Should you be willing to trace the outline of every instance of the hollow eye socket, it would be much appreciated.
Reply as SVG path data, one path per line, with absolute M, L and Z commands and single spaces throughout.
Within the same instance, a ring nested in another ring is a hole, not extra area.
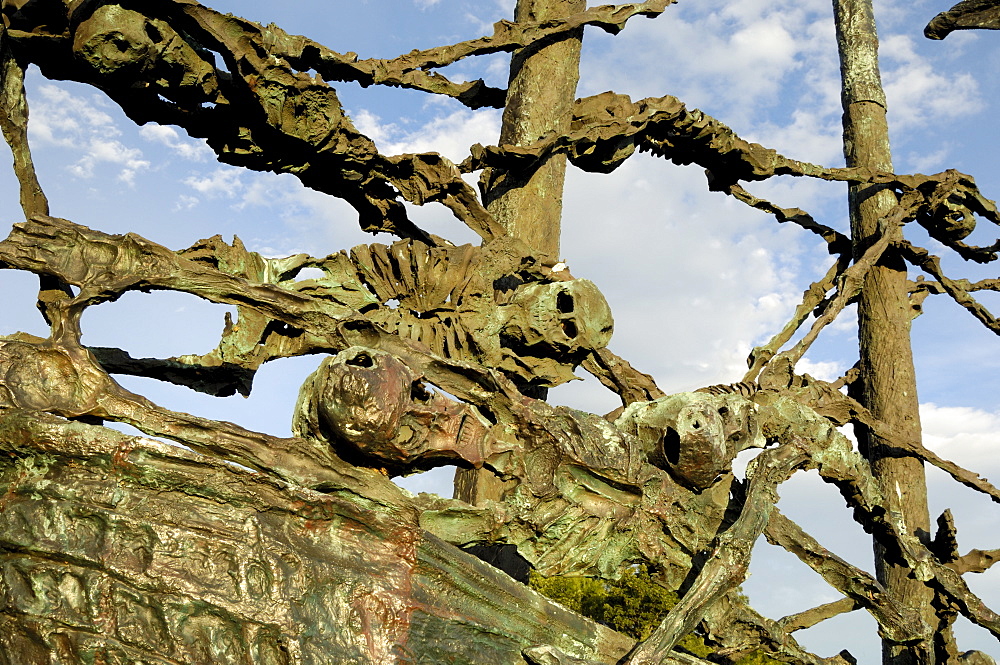
M 359 353 L 346 361 L 347 365 L 370 368 L 374 366 L 374 361 L 368 353 Z
M 144 27 L 146 33 L 152 42 L 157 43 L 162 42 L 163 37 L 159 30 L 151 23 L 147 22 Z
M 661 443 L 664 457 L 670 465 L 674 465 L 679 462 L 680 446 L 680 438 L 678 432 L 672 428 L 667 428 Z
M 412 382 L 410 394 L 412 400 L 417 401 L 426 402 L 430 400 L 432 396 L 432 394 L 420 380 Z
M 574 311 L 574 303 L 572 295 L 564 291 L 560 291 L 556 297 L 556 306 L 558 310 L 563 313 L 570 313 Z

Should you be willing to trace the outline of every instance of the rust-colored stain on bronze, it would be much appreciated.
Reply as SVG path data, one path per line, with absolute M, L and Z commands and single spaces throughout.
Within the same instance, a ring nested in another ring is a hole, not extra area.
M 858 607 L 870 612 L 889 651 L 917 662 L 961 662 L 949 629 L 957 613 L 1000 636 L 1000 620 L 965 584 L 962 573 L 984 571 L 1000 557 L 994 551 L 959 554 L 952 517 L 943 515 L 934 541 L 918 538 L 884 483 L 895 458 L 934 465 L 961 483 L 1000 501 L 997 487 L 924 447 L 906 419 L 894 422 L 880 403 L 878 357 L 830 383 L 795 372 L 814 340 L 851 302 L 905 300 L 905 324 L 929 294 L 946 294 L 996 333 L 1000 323 L 972 294 L 999 284 L 956 279 L 903 231 L 914 220 L 946 249 L 974 262 L 996 261 L 998 248 L 966 243 L 978 219 L 1000 224 L 1000 213 L 969 176 L 952 170 L 931 176 L 894 174 L 888 158 L 833 168 L 799 161 L 742 138 L 724 123 L 670 96 L 634 100 L 612 91 L 576 100 L 577 66 L 585 27 L 619 33 L 635 17 L 656 18 L 674 2 L 666 0 L 588 7 L 581 0 L 519 0 L 515 20 L 498 22 L 490 36 L 386 59 L 365 59 L 186 0 L 120 4 L 2 0 L 0 125 L 13 153 L 25 217 L 0 244 L 0 268 L 39 274 L 39 308 L 51 330 L 47 339 L 19 333 L 0 341 L 0 663 L 47 663 L 416 663 L 576 665 L 706 662 L 673 648 L 696 627 L 719 659 L 729 663 L 754 652 L 809 665 L 852 662 L 845 653 L 822 659 L 800 646 L 791 633 Z M 671 395 L 610 350 L 614 317 L 597 284 L 574 277 L 558 253 L 564 168 L 610 173 L 637 152 L 705 168 L 710 188 L 821 237 L 835 258 L 827 275 L 809 288 L 789 324 L 753 353 L 742 382 Z M 131 117 L 175 125 L 207 140 L 220 162 L 295 176 L 306 186 L 350 203 L 365 231 L 394 233 L 400 240 L 339 249 L 326 256 L 266 257 L 216 236 L 175 251 L 134 234 L 112 235 L 52 216 L 31 160 L 23 69 L 33 63 L 48 77 L 98 86 Z M 434 153 L 383 155 L 346 115 L 333 86 L 345 82 L 395 86 L 452 97 L 470 108 L 504 107 L 503 132 L 494 146 L 475 145 L 460 165 Z M 564 609 L 460 548 L 483 545 L 509 548 L 540 574 L 616 577 L 633 565 L 651 566 L 660 585 L 685 591 L 679 603 L 641 644 Z M 215 350 L 176 358 L 133 358 L 125 349 L 84 347 L 82 317 L 87 308 L 150 289 L 175 290 L 234 307 Z M 114 373 L 149 377 L 219 396 L 248 393 L 263 362 L 308 354 L 324 354 L 298 394 L 291 437 L 278 437 L 164 408 L 116 383 Z M 877 578 L 835 556 L 775 508 L 779 484 L 807 468 L 837 486 L 892 560 Z M 762 535 L 803 560 L 844 598 L 776 622 L 759 615 L 740 592 L 755 541 Z M 856 129 L 884 110 L 869 6 L 860 0 L 837 0 L 849 146 L 887 141 Z M 778 176 L 817 178 L 851 184 L 857 222 L 849 235 L 750 193 L 743 185 Z M 619 396 L 622 406 L 605 417 L 548 404 L 545 391 L 574 379 L 582 368 Z M 450 80 L 436 71 L 464 57 L 511 52 L 510 89 Z M 998 28 L 997 2 L 967 0 L 931 20 L 927 35 L 939 39 L 955 29 Z M 419 228 L 404 204 L 443 205 L 482 239 L 460 247 Z M 389 478 L 441 466 L 458 468 L 457 498 L 408 494 Z M 885 287 L 888 258 L 918 267 L 933 279 Z M 864 458 L 836 428 L 858 424 L 879 450 Z M 103 427 L 105 421 L 125 423 L 187 449 Z M 731 472 L 736 455 L 761 448 L 742 481 Z M 900 596 L 899 572 L 933 603 Z M 858 400 L 841 389 L 858 380 L 867 388 Z M 480 192 L 462 177 L 482 170 Z

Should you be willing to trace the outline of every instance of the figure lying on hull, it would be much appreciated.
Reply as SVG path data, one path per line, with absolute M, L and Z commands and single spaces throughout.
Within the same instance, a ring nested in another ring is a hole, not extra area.
M 830 420 L 801 402 L 816 401 L 816 386 L 760 390 L 754 393 L 683 393 L 631 404 L 613 423 L 597 416 L 521 396 L 503 417 L 438 392 L 422 376 L 389 353 L 355 346 L 325 360 L 301 389 L 292 429 L 298 436 L 328 444 L 339 457 L 395 476 L 446 464 L 488 469 L 511 484 L 500 499 L 477 506 L 428 494 L 417 497 L 422 527 L 454 545 L 511 544 L 542 575 L 582 575 L 616 579 L 630 564 L 651 564 L 663 586 L 684 592 L 681 600 L 650 638 L 634 651 L 629 664 L 660 662 L 681 637 L 700 624 L 713 641 L 739 653 L 741 638 L 730 627 L 736 623 L 760 635 L 778 635 L 773 648 L 812 664 L 849 662 L 839 656 L 823 660 L 801 650 L 775 623 L 754 613 L 737 593 L 745 578 L 754 542 L 769 528 L 769 515 L 785 529 L 780 537 L 809 540 L 775 510 L 778 485 L 798 470 L 814 469 L 834 484 L 888 541 L 899 543 L 901 558 L 926 562 L 922 545 L 891 517 L 875 510 L 882 498 L 864 460 Z M 915 617 L 905 616 L 872 577 L 837 559 L 855 577 L 872 586 L 866 592 L 840 589 L 865 607 L 899 640 L 925 639 L 928 628 Z M 749 465 L 745 482 L 732 475 L 733 458 L 747 448 L 766 448 Z
M 443 358 L 374 324 L 371 307 L 351 307 L 309 293 L 309 279 L 294 283 L 296 260 L 282 260 L 280 266 L 233 246 L 176 253 L 136 236 L 114 237 L 57 218 L 38 217 L 17 226 L 2 244 L 4 264 L 48 274 L 80 289 L 76 295 L 47 304 L 53 335 L 46 340 L 21 334 L 0 339 L 0 408 L 80 419 L 117 421 L 261 472 L 296 487 L 379 502 L 454 544 L 491 543 L 512 545 L 544 574 L 618 575 L 628 564 L 647 562 L 659 570 L 664 585 L 684 591 L 683 598 L 642 649 L 640 663 L 666 652 L 699 621 L 709 638 L 732 653 L 763 643 L 787 656 L 788 632 L 753 613 L 734 593 L 745 576 L 753 544 L 764 532 L 818 571 L 850 600 L 871 611 L 886 636 L 901 643 L 928 642 L 926 626 L 900 613 L 884 590 L 867 574 L 831 558 L 778 518 L 776 487 L 798 469 L 814 468 L 838 486 L 854 510 L 892 555 L 938 586 L 948 602 L 967 602 L 962 579 L 896 522 L 898 515 L 878 509 L 884 501 L 867 465 L 835 427 L 861 408 L 831 386 L 809 396 L 774 357 L 759 380 L 770 388 L 743 394 L 687 394 L 631 404 L 615 423 L 527 398 L 501 373 L 459 358 Z M 226 335 L 275 357 L 312 352 L 336 352 L 304 386 L 295 427 L 303 436 L 279 438 L 160 407 L 115 383 L 102 356 L 80 345 L 80 319 L 86 308 L 149 287 L 177 290 L 240 308 L 240 319 Z M 412 500 L 375 469 L 398 474 L 442 464 L 482 467 L 511 483 L 501 500 L 479 506 L 434 497 Z M 468 290 L 449 291 L 451 303 L 471 304 L 470 292 L 498 302 L 498 290 L 514 298 L 520 289 L 556 284 L 554 265 L 534 277 L 524 274 L 526 258 L 503 254 L 495 266 L 497 279 Z M 578 301 L 557 288 L 540 315 L 502 316 L 507 335 L 532 328 L 531 320 L 553 320 L 567 337 L 581 338 L 580 330 L 605 331 Z M 937 459 L 916 442 L 884 432 L 899 448 L 937 465 L 962 482 L 1000 498 L 1000 492 L 969 472 Z M 740 483 L 729 472 L 731 460 L 741 447 L 776 442 L 759 454 Z M 259 318 L 289 346 L 261 337 L 249 312 Z M 415 274 L 432 253 L 408 250 Z M 861 423 L 877 428 L 869 413 Z M 581 317 L 559 319 L 571 309 Z M 794 656 L 813 665 L 822 659 Z M 271 278 L 249 279 L 264 270 Z M 434 385 L 456 397 L 436 394 Z
M 412 516 L 415 523 L 454 545 L 492 543 L 513 545 L 542 575 L 575 574 L 614 578 L 631 563 L 651 563 L 665 586 L 682 589 L 683 597 L 650 638 L 638 647 L 631 664 L 659 662 L 699 622 L 708 639 L 735 654 L 747 644 L 746 629 L 762 637 L 750 645 L 751 651 L 762 644 L 812 665 L 827 662 L 798 649 L 780 626 L 754 613 L 738 595 L 755 541 L 781 517 L 774 508 L 777 486 L 797 470 L 814 468 L 837 485 L 856 511 L 860 511 L 884 543 L 895 544 L 895 554 L 954 598 L 959 597 L 958 574 L 937 561 L 893 516 L 877 509 L 882 499 L 865 462 L 829 420 L 795 400 L 796 391 L 761 390 L 754 395 L 685 393 L 630 405 L 614 424 L 596 416 L 520 396 L 501 380 L 484 393 L 497 398 L 497 414 L 436 392 L 419 373 L 388 352 L 354 346 L 325 361 L 303 386 L 293 426 L 300 436 L 279 438 L 164 409 L 116 384 L 88 351 L 66 336 L 58 343 L 21 334 L 0 339 L 0 358 L 7 369 L 0 377 L 0 408 L 49 413 L 69 418 L 108 419 L 131 424 L 152 435 L 169 437 L 198 450 L 275 475 L 298 487 L 376 497 Z M 480 506 L 429 496 L 408 499 L 373 467 L 394 475 L 444 463 L 483 467 L 514 483 L 501 500 Z M 898 641 L 926 640 L 927 626 L 903 613 L 871 576 L 840 561 L 832 579 L 851 580 L 841 591 L 873 613 L 885 633 Z M 729 470 L 738 451 L 772 442 L 748 467 L 746 482 L 737 481 Z M 784 533 L 767 532 L 768 537 L 800 538 L 779 544 L 795 552 L 808 540 L 783 521 Z
M 668 583 L 678 587 L 692 566 L 691 558 L 706 548 L 724 523 L 729 503 L 732 458 L 743 448 L 764 445 L 756 426 L 753 403 L 737 395 L 682 394 L 631 406 L 614 424 L 598 416 L 528 398 L 517 404 L 516 423 L 491 423 L 492 415 L 437 392 L 417 373 L 387 353 L 355 347 L 327 359 L 302 387 L 293 429 L 297 435 L 327 441 L 339 455 L 356 464 L 381 467 L 394 476 L 447 464 L 487 468 L 504 479 L 518 481 L 499 502 L 481 508 L 448 499 L 428 499 L 423 519 L 426 528 L 457 545 L 500 542 L 514 544 L 542 575 L 581 574 L 615 578 L 630 563 L 653 562 L 667 573 Z

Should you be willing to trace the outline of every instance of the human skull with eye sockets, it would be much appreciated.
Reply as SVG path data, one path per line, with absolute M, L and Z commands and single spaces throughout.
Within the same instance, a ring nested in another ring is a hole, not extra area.
M 603 295 L 591 281 L 584 279 L 575 279 L 567 281 L 548 283 L 532 283 L 519 287 L 510 303 L 503 307 L 504 317 L 502 332 L 527 346 L 543 345 L 563 354 L 570 356 L 578 353 L 606 347 L 613 333 L 613 320 L 610 308 Z
M 732 469 L 732 461 L 739 452 L 749 447 L 763 447 L 764 442 L 759 432 L 754 403 L 740 395 L 711 395 L 700 393 L 679 393 L 650 402 L 634 403 L 627 408 L 614 424 L 623 432 L 636 436 L 647 450 L 652 464 L 669 472 L 679 482 L 695 492 L 709 488 Z

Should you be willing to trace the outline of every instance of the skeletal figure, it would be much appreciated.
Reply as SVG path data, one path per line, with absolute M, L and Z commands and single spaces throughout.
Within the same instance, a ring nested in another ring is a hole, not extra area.
M 254 282 L 275 285 L 338 307 L 347 307 L 402 338 L 422 344 L 441 357 L 472 362 L 500 370 L 520 386 L 552 387 L 574 379 L 573 369 L 594 351 L 606 347 L 613 332 L 613 319 L 607 302 L 592 281 L 573 278 L 563 263 L 532 257 L 524 246 L 511 238 L 502 238 L 482 246 L 441 244 L 434 247 L 412 239 L 393 243 L 361 245 L 318 259 L 303 254 L 275 260 L 246 250 L 237 239 L 232 246 L 216 236 L 181 252 L 181 256 L 208 263 L 223 271 Z M 301 330 L 289 330 L 253 308 L 240 306 L 238 326 L 228 319 L 220 347 L 205 356 L 184 356 L 184 362 L 211 366 L 221 361 L 254 370 L 271 358 L 307 353 L 323 346 Z M 304 268 L 321 273 L 299 278 Z
M 425 379 L 388 353 L 355 346 L 325 361 L 302 387 L 293 428 L 296 435 L 326 441 L 340 457 L 400 474 L 445 464 L 488 468 L 502 478 L 518 480 L 501 501 L 482 508 L 451 500 L 427 498 L 422 520 L 428 529 L 459 545 L 493 542 L 515 543 L 524 557 L 543 575 L 578 574 L 615 577 L 630 563 L 655 562 L 676 589 L 692 566 L 692 559 L 708 545 L 725 520 L 729 504 L 731 459 L 744 447 L 763 445 L 755 433 L 752 403 L 736 395 L 715 396 L 687 393 L 632 406 L 613 424 L 598 416 L 526 398 L 517 406 L 514 422 L 492 424 L 479 409 L 435 392 Z
M 631 663 L 655 662 L 703 618 L 711 639 L 724 644 L 729 623 L 709 615 L 724 596 L 727 610 L 764 625 L 733 592 L 745 576 L 753 542 L 767 527 L 779 484 L 799 468 L 815 468 L 838 484 L 922 577 L 935 578 L 953 598 L 962 592 L 954 572 L 942 565 L 891 516 L 877 513 L 882 500 L 864 461 L 831 422 L 789 396 L 773 390 L 762 390 L 750 400 L 737 394 L 686 393 L 630 406 L 614 424 L 596 416 L 526 398 L 513 402 L 503 417 L 436 393 L 420 374 L 389 353 L 355 346 L 325 362 L 303 387 L 295 420 L 298 437 L 281 439 L 163 409 L 111 381 L 87 350 L 67 338 L 60 343 L 22 335 L 0 339 L 0 358 L 7 369 L 0 379 L 0 407 L 44 411 L 68 417 L 111 418 L 263 470 L 267 468 L 300 485 L 312 487 L 345 482 L 354 467 L 342 460 L 349 458 L 396 473 L 447 463 L 487 467 L 503 478 L 517 480 L 501 500 L 481 507 L 425 495 L 415 500 L 421 526 L 453 544 L 510 543 L 542 574 L 582 574 L 612 578 L 631 563 L 653 563 L 667 587 L 688 586 L 680 603 L 632 657 Z M 884 631 L 899 641 L 926 641 L 927 627 L 884 600 L 866 599 Z M 780 444 L 764 451 L 750 467 L 744 484 L 727 472 L 734 454 L 745 447 L 763 445 L 766 440 Z M 784 634 L 779 648 L 815 665 L 823 661 L 800 650 Z
M 774 634 L 773 627 L 739 600 L 736 590 L 745 577 L 753 544 L 766 529 L 777 498 L 777 486 L 798 470 L 814 468 L 831 481 L 900 548 L 900 555 L 933 575 L 948 574 L 894 516 L 877 512 L 882 498 L 865 461 L 831 421 L 797 400 L 799 390 L 760 390 L 750 397 L 737 393 L 684 393 L 630 405 L 614 423 L 593 415 L 523 397 L 504 420 L 435 392 L 425 379 L 388 353 L 354 346 L 322 364 L 302 388 L 294 424 L 296 435 L 327 443 L 338 456 L 399 474 L 446 463 L 487 468 L 505 480 L 516 480 L 500 499 L 477 506 L 429 495 L 418 497 L 421 526 L 457 546 L 488 543 L 512 545 L 542 575 L 588 575 L 613 579 L 632 563 L 651 564 L 666 587 L 687 589 L 678 605 L 628 660 L 632 665 L 657 662 L 703 618 L 713 640 L 739 644 L 739 638 L 725 634 L 729 623 L 711 618 L 717 603 L 724 597 L 727 610 Z M 875 598 L 838 586 L 849 597 L 862 600 L 893 640 L 927 643 L 931 631 L 917 616 L 899 609 L 886 593 Z M 745 483 L 730 473 L 734 456 L 749 447 L 767 447 L 749 466 Z M 839 655 L 825 661 L 800 650 L 784 632 L 779 648 L 809 663 L 844 662 Z M 877 581 L 867 581 L 881 595 Z
M 531 258 L 526 249 L 513 240 L 504 238 L 479 248 L 468 245 L 431 247 L 417 241 L 400 241 L 388 246 L 376 244 L 356 246 L 349 254 L 359 280 L 369 288 L 381 306 L 367 310 L 365 315 L 404 338 L 419 341 L 443 357 L 467 360 L 503 371 L 518 383 L 542 386 L 555 386 L 574 378 L 572 371 L 593 350 L 606 347 L 612 334 L 613 321 L 608 303 L 590 280 L 572 278 L 565 266 Z M 316 263 L 317 267 L 329 271 L 332 257 Z M 339 257 L 333 262 L 343 270 L 344 263 Z

